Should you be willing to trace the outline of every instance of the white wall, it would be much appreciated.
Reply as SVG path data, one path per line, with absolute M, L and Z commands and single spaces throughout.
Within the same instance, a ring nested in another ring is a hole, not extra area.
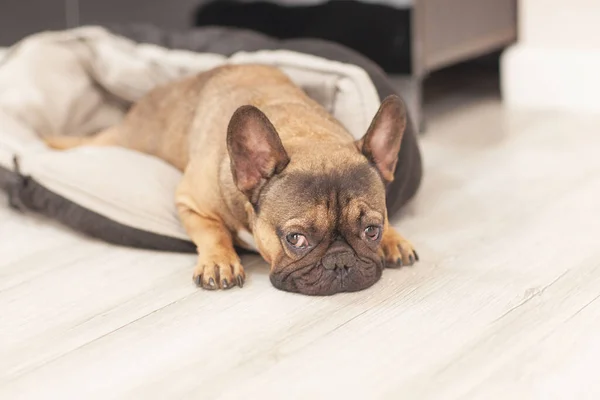
M 600 49 L 600 0 L 520 0 L 519 5 L 519 27 L 520 41 L 528 45 L 553 48 L 568 48 L 572 49 L 581 48 Z
M 600 0 L 519 0 L 519 42 L 504 53 L 502 61 L 502 85 L 504 101 L 509 107 L 600 112 L 600 103 L 598 99 L 600 91 Z

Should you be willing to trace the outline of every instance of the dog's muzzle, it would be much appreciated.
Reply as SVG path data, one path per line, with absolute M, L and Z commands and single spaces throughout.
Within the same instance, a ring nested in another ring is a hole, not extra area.
M 330 295 L 342 292 L 352 292 L 366 289 L 378 281 L 382 275 L 383 263 L 377 260 L 363 260 L 357 257 L 351 249 L 328 251 L 316 264 L 298 267 L 286 268 L 280 271 L 274 269 L 269 278 L 275 287 L 281 290 L 309 295 L 322 296 Z

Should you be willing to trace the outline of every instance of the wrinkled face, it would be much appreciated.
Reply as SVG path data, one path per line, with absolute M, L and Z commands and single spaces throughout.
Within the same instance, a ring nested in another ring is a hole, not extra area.
M 345 166 L 329 173 L 320 172 L 296 172 L 284 173 L 265 187 L 256 208 L 253 230 L 258 247 L 263 257 L 271 263 L 271 281 L 274 286 L 283 290 L 311 295 L 329 295 L 339 292 L 357 291 L 371 286 L 381 277 L 383 264 L 378 252 L 386 216 L 384 186 L 378 172 L 365 161 L 361 164 Z
M 385 185 L 392 180 L 406 123 L 405 106 L 397 96 L 390 96 L 383 101 L 368 130 L 363 138 L 344 147 L 340 144 L 333 149 L 305 147 L 299 159 L 288 154 L 275 128 L 264 114 L 254 106 L 242 106 L 234 113 L 229 124 L 227 142 L 233 180 L 239 191 L 245 195 L 251 205 L 250 221 L 255 240 L 262 255 L 271 265 L 271 282 L 279 289 L 311 295 L 327 295 L 339 292 L 361 290 L 374 284 L 381 276 L 383 263 L 378 251 L 386 222 Z

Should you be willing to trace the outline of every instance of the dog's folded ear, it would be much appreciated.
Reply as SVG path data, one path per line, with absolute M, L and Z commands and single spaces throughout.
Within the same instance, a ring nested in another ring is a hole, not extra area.
M 384 181 L 388 183 L 393 180 L 399 152 L 403 135 L 406 127 L 407 119 L 405 106 L 402 100 L 398 96 L 392 95 L 384 99 L 367 132 L 364 137 L 357 142 L 357 147 L 362 153 L 378 170 Z
M 228 125 L 227 140 L 227 145 L 231 163 L 231 169 L 234 181 L 238 189 L 247 196 L 252 204 L 256 204 L 260 190 L 270 177 L 281 172 L 286 167 L 290 160 L 288 155 L 275 128 L 264 113 L 254 106 L 246 105 L 238 108 L 234 113 Z

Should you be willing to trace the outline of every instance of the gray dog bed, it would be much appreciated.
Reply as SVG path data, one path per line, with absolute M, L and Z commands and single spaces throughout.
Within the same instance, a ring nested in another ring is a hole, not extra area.
M 180 33 L 166 32 L 147 26 L 119 28 L 85 27 L 67 31 L 42 33 L 27 38 L 0 55 L 0 185 L 8 194 L 10 204 L 18 209 L 34 211 L 55 219 L 78 231 L 115 244 L 168 251 L 194 251 L 194 247 L 178 220 L 174 202 L 175 188 L 181 176 L 180 172 L 159 159 L 122 148 L 79 148 L 63 152 L 49 150 L 40 139 L 53 135 L 87 135 L 118 122 L 130 106 L 154 86 L 227 63 L 263 63 L 278 66 L 297 84 L 341 121 L 357 139 L 364 134 L 382 99 L 395 91 L 377 66 L 354 52 L 338 45 L 311 39 L 279 41 L 251 32 L 226 28 L 201 28 Z M 392 217 L 416 193 L 421 177 L 421 158 L 411 123 L 403 141 L 395 182 L 388 189 L 388 208 Z

